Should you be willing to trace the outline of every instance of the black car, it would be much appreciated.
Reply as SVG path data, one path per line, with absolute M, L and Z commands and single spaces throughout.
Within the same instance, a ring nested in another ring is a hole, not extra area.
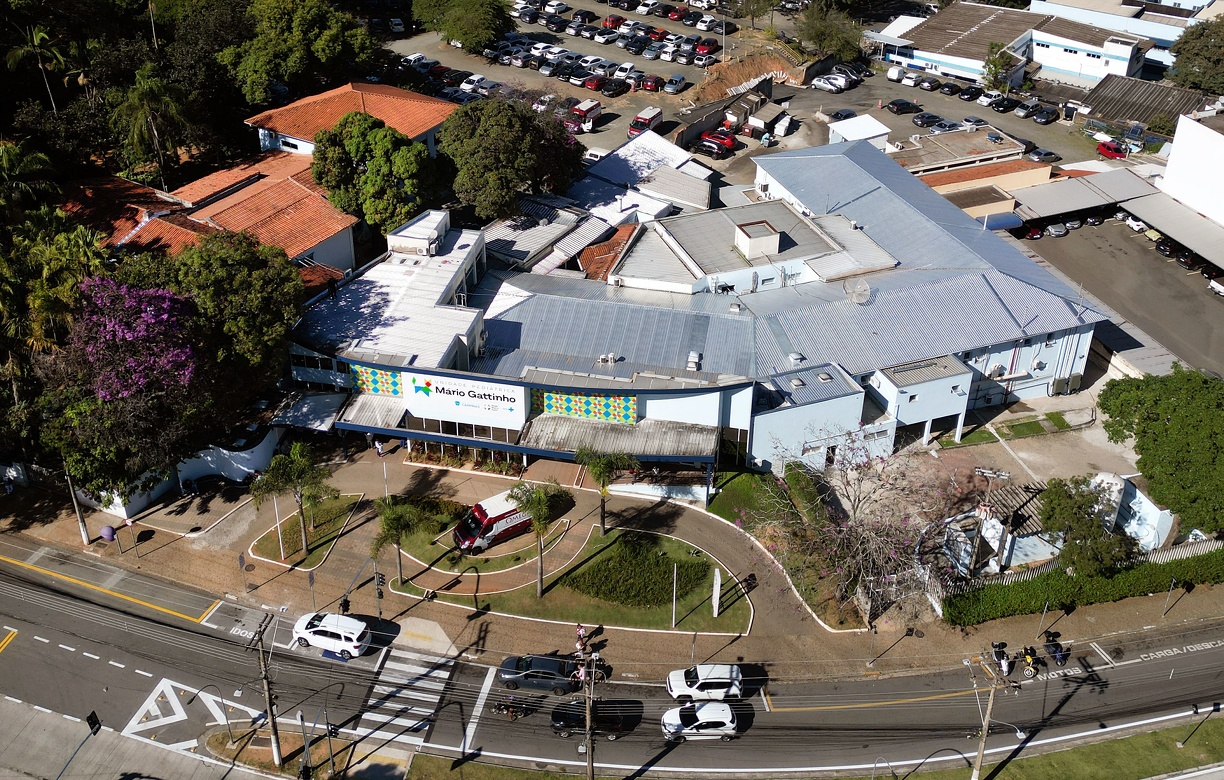
M 1213 264 L 1209 263 L 1205 263 L 1200 270 L 1200 274 L 1209 281 L 1221 278 L 1224 274 L 1224 270 Z
M 474 73 L 463 70 L 450 70 L 442 75 L 441 80 L 448 86 L 457 86 L 463 83 L 469 77 Z
M 692 11 L 683 17 L 681 21 L 684 26 L 695 27 L 704 15 L 701 11 Z
M 975 101 L 982 95 L 984 91 L 981 87 L 974 85 L 963 87 L 958 96 L 960 100 L 967 101 Z
M 898 115 L 921 112 L 921 107 L 917 104 L 905 99 L 895 99 L 885 106 L 893 114 Z
M 605 734 L 608 740 L 615 740 L 628 730 L 626 713 L 634 707 L 632 702 L 602 701 L 593 701 L 592 706 L 592 724 L 594 732 Z M 564 738 L 585 732 L 586 722 L 585 702 L 579 698 L 558 705 L 553 711 L 551 717 L 551 725 L 554 734 Z
M 645 36 L 636 36 L 629 40 L 624 47 L 626 51 L 634 55 L 640 56 L 653 41 Z
M 1175 261 L 1179 267 L 1191 271 L 1202 269 L 1206 261 L 1201 257 L 1189 249 L 1179 248 L 1174 257 Z
M 942 86 L 942 82 L 938 79 L 932 76 L 927 76 L 919 80 L 916 86 L 920 89 L 926 91 L 936 91 Z
M 629 89 L 628 83 L 622 79 L 610 79 L 601 90 L 601 94 L 606 97 L 613 98 L 625 94 Z
M 617 7 L 623 10 L 630 11 L 634 11 L 640 4 L 640 0 L 619 0 Z
M 718 34 L 734 34 L 739 29 L 736 23 L 729 21 L 721 21 L 721 20 L 712 26 L 710 32 Z
M 571 16 L 572 20 L 581 22 L 584 24 L 589 24 L 600 17 L 593 12 L 588 10 L 576 10 Z
M 666 3 L 662 3 L 653 10 L 651 14 L 653 16 L 666 19 L 675 10 L 675 6 Z
M 1085 216 L 1084 219 L 1085 224 L 1089 226 L 1098 226 L 1103 224 L 1106 218 L 1105 216 L 1099 213 L 1090 213 Z
M 559 15 L 552 15 L 546 18 L 544 25 L 550 32 L 559 33 L 565 30 L 569 23 L 565 18 Z
M 1059 112 L 1057 108 L 1047 106 L 1043 106 L 1034 113 L 1031 118 L 1034 122 L 1040 125 L 1047 125 L 1056 121 L 1059 117 Z
M 715 160 L 721 160 L 731 156 L 732 152 L 722 145 L 712 140 L 702 139 L 689 146 L 688 151 L 710 157 Z
M 919 127 L 925 128 L 930 127 L 942 121 L 942 117 L 930 112 L 922 112 L 915 115 L 912 119 L 913 124 Z
M 537 23 L 540 17 L 539 11 L 532 9 L 526 9 L 521 12 L 519 18 L 520 23 L 528 25 Z
M 1010 113 L 1021 104 L 1020 100 L 1010 97 L 1003 97 L 992 103 L 990 107 L 996 112 L 1001 113 Z
M 845 64 L 854 70 L 863 78 L 873 77 L 875 74 L 873 70 L 868 66 L 859 62 L 850 62 Z
M 522 687 L 549 691 L 559 696 L 574 692 L 578 688 L 577 673 L 578 666 L 573 659 L 557 656 L 529 656 L 509 656 L 500 666 L 498 672 L 498 681 L 505 689 L 514 690 Z
M 953 81 L 946 81 L 939 89 L 939 93 L 946 95 L 957 95 L 962 89 L 960 85 Z
M 856 116 L 856 111 L 849 109 L 842 109 L 832 112 L 829 116 L 830 121 L 834 122 L 841 121 L 852 118 Z
M 562 63 L 553 70 L 552 75 L 559 80 L 568 81 L 575 71 L 579 70 L 580 66 L 575 62 Z
M 1155 242 L 1155 249 L 1157 253 L 1166 258 L 1172 258 L 1180 248 L 1178 244 L 1165 236 Z
M 1013 136 L 1009 136 L 1013 140 L 1022 145 L 1023 149 L 1022 154 L 1029 154 L 1035 151 L 1038 147 L 1033 141 Z

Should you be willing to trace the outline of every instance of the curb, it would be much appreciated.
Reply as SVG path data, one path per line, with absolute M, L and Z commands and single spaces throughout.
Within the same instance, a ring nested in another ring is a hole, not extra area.
M 337 542 L 344 533 L 360 506 L 366 493 L 359 493 L 341 494 L 341 496 L 357 496 L 357 499 L 336 536 L 329 544 L 328 549 L 321 560 L 313 566 L 308 568 L 262 557 L 254 552 L 254 547 L 257 542 L 273 530 L 279 523 L 269 527 L 254 540 L 248 547 L 245 553 L 253 559 L 264 562 L 268 564 L 281 567 L 287 570 L 314 571 L 323 565 L 328 559 Z M 298 514 L 295 510 L 289 517 Z

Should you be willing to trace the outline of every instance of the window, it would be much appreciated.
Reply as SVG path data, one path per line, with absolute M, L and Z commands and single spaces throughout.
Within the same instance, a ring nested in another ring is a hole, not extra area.
M 349 364 L 341 361 L 335 361 L 335 371 L 339 373 L 348 374 L 351 370 Z
M 1099 54 L 1090 53 L 1086 53 L 1086 57 L 1096 59 L 1101 59 L 1101 55 Z
M 951 394 L 960 394 L 961 390 L 961 385 L 953 385 L 951 388 Z
M 1035 43 L 1036 48 L 1049 48 L 1049 44 L 1041 43 Z
M 1065 53 L 1072 54 L 1078 54 L 1078 51 L 1073 49 L 1067 48 L 1062 49 Z
M 443 435 L 458 436 L 457 422 L 441 420 L 441 432 Z
M 280 144 L 282 148 L 296 150 L 300 147 L 297 144 L 285 139 L 281 139 Z
M 909 404 L 914 402 L 918 399 L 918 395 L 914 393 L 914 395 L 909 396 L 908 400 Z
M 873 441 L 886 438 L 888 434 L 888 429 L 876 431 L 866 433 L 864 437 L 864 441 Z

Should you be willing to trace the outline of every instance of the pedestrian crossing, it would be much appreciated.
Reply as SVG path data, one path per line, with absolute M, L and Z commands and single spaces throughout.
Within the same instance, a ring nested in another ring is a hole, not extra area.
M 424 741 L 444 690 L 454 669 L 454 659 L 411 649 L 395 647 L 388 652 L 365 708 L 353 733 L 364 740 L 385 743 L 378 752 L 390 756 L 405 757 Z M 395 744 L 406 746 L 404 750 L 396 750 Z

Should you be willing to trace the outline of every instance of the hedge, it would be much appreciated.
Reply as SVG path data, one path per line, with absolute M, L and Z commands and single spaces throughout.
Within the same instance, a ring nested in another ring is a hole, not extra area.
M 677 595 L 680 599 L 704 583 L 709 575 L 710 563 L 704 558 L 677 559 L 659 553 L 657 535 L 626 531 L 619 536 L 608 553 L 564 578 L 563 585 L 593 598 L 634 607 L 656 607 L 670 603 L 672 598 L 673 564 L 678 567 Z
M 1224 549 L 1206 554 L 1160 564 L 1146 563 L 1121 571 L 1109 577 L 1070 577 L 1064 570 L 1058 569 L 1023 582 L 1008 584 L 992 584 L 977 590 L 943 599 L 944 619 L 952 625 L 967 626 L 1016 615 L 1040 613 L 1048 601 L 1050 609 L 1064 609 L 1168 591 L 1173 580 L 1180 584 L 1213 584 L 1224 582 Z

